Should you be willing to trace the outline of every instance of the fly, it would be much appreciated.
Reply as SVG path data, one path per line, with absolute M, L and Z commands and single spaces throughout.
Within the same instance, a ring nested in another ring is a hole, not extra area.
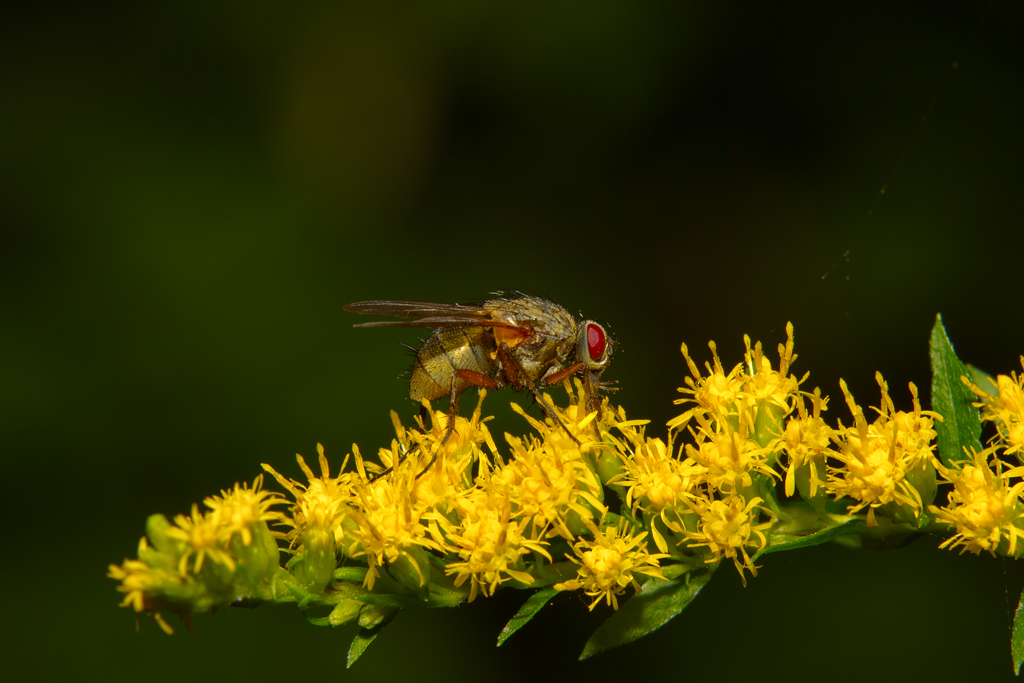
M 461 392 L 473 386 L 494 390 L 507 386 L 529 390 L 547 413 L 575 442 L 579 444 L 539 391 L 538 385 L 554 385 L 576 375 L 582 379 L 586 411 L 600 411 L 600 392 L 609 390 L 599 379 L 610 364 L 614 343 L 604 326 L 592 320 L 578 320 L 562 306 L 538 297 L 520 295 L 515 298 L 495 298 L 477 306 L 399 301 L 368 301 L 349 304 L 343 309 L 358 314 L 392 316 L 406 320 L 361 323 L 355 327 L 429 327 L 435 329 L 416 352 L 410 380 L 410 398 L 418 403 L 447 396 L 450 402 L 448 428 L 441 442 L 442 447 L 451 434 Z

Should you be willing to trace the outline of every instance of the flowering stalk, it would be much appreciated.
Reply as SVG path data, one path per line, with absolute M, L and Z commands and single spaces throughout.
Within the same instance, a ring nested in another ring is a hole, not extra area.
M 565 384 L 568 405 L 554 408 L 560 421 L 535 419 L 513 404 L 534 430 L 525 436 L 504 435 L 509 450 L 498 449 L 482 411 L 485 390 L 470 418 L 458 417 L 447 441 L 447 414 L 436 411 L 407 429 L 392 412 L 396 438 L 378 453 L 380 465 L 366 461 L 356 446 L 333 477 L 323 447 L 318 445 L 318 473 L 297 456 L 306 481 L 292 480 L 263 464 L 289 497 L 262 490 L 262 478 L 208 499 L 188 517 L 151 516 L 136 559 L 109 567 L 127 605 L 171 631 L 161 613 L 191 614 L 242 603 L 294 602 L 314 624 L 333 626 L 356 622 L 361 628 L 349 652 L 350 665 L 401 608 L 450 606 L 488 596 L 505 586 L 535 591 L 501 637 L 499 644 L 559 593 L 583 591 L 592 609 L 609 605 L 614 613 L 583 652 L 586 657 L 654 630 L 685 607 L 724 560 L 735 568 L 745 586 L 762 555 L 848 537 L 873 539 L 927 533 L 945 536 L 942 547 L 1016 557 L 1024 550 L 1024 469 L 1003 460 L 1024 451 L 1024 373 L 973 384 L 951 351 L 939 321 L 932 339 L 939 403 L 948 399 L 946 411 L 922 409 L 915 384 L 909 386 L 912 410 L 900 411 L 879 373 L 880 405 L 867 412 L 840 381 L 849 418 L 826 421 L 829 398 L 789 372 L 795 358 L 792 325 L 774 363 L 747 337 L 742 361 L 728 368 L 711 342 L 712 361 L 701 369 L 682 345 L 690 372 L 681 391 L 683 412 L 669 422 L 665 439 L 646 435 L 647 420 L 630 420 L 621 406 L 586 413 L 581 383 Z M 954 409 L 993 422 L 997 432 L 985 450 L 969 432 L 950 430 L 942 422 Z M 953 485 L 947 504 L 936 504 L 937 483 Z M 278 541 L 289 560 L 280 567 Z

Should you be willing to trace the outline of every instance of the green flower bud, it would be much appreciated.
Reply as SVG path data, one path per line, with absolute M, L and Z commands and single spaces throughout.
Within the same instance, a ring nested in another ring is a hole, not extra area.
M 574 537 L 584 536 L 590 534 L 589 529 L 580 513 L 574 509 L 570 509 L 566 515 L 566 526 Z M 600 514 L 595 514 L 594 507 L 582 499 L 578 499 L 578 503 L 590 513 L 587 519 L 590 520 L 600 519 Z
M 274 575 L 279 563 L 279 551 L 275 540 L 265 522 L 261 521 L 252 526 L 252 541 L 246 546 L 238 535 L 232 539 L 234 554 L 242 570 L 240 574 L 245 576 L 252 589 L 256 588 L 266 583 Z
M 347 516 L 341 521 L 342 539 L 348 539 L 354 536 L 357 538 L 361 530 L 359 522 L 355 520 L 352 516 Z M 348 553 L 349 549 L 349 543 L 342 541 L 338 549 L 342 557 L 350 557 Z
M 771 441 L 781 435 L 783 431 L 781 420 L 784 416 L 783 408 L 775 404 L 762 400 L 758 404 L 753 433 L 750 437 L 762 448 L 766 448 Z M 769 453 L 768 464 L 773 467 L 778 457 L 778 452 Z
M 602 483 L 606 484 L 615 477 L 621 474 L 624 469 L 624 464 L 620 457 L 615 453 L 602 450 L 598 452 L 596 457 L 597 465 L 597 473 Z M 616 488 L 615 484 L 611 484 L 612 488 Z
M 925 458 L 915 467 L 907 472 L 905 476 L 908 483 L 915 488 L 921 498 L 922 504 L 924 508 L 934 502 L 937 492 L 936 469 L 931 459 Z
M 425 551 L 418 547 L 407 548 L 395 561 L 389 563 L 388 572 L 406 588 L 410 590 L 417 591 L 424 587 L 429 580 L 430 572 L 430 564 Z
M 333 534 L 319 529 L 311 529 L 302 534 L 302 542 L 303 552 L 294 558 L 293 572 L 302 587 L 311 592 L 320 593 L 332 579 L 334 570 L 337 564 Z
M 390 608 L 369 604 L 363 604 L 360 610 L 358 622 L 361 627 L 365 629 L 372 629 L 389 619 L 397 611 Z
M 166 516 L 159 514 L 153 514 L 147 520 L 145 530 L 146 535 L 152 547 L 147 549 L 151 554 L 180 555 L 184 544 L 180 541 L 171 537 L 167 532 L 173 526 Z
M 823 457 L 816 462 L 812 460 L 806 460 L 795 468 L 794 475 L 797 490 L 802 499 L 812 506 L 819 513 L 823 512 L 825 505 L 829 498 L 825 482 L 826 475 Z M 816 485 L 812 487 L 812 466 Z
M 358 618 L 362 609 L 365 605 L 357 600 L 351 599 L 343 599 L 333 609 L 328 618 L 329 623 L 333 627 L 337 627 L 351 622 Z

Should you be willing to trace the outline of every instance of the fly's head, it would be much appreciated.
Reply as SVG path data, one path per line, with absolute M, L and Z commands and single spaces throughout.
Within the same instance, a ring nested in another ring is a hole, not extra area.
M 576 345 L 576 362 L 582 365 L 581 371 L 587 412 L 600 411 L 601 397 L 601 376 L 605 369 L 610 365 L 614 344 L 613 340 L 602 325 L 592 320 L 583 320 L 578 327 Z

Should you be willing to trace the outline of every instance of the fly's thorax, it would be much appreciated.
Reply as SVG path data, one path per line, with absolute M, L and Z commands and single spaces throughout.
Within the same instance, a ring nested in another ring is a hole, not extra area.
M 520 363 L 530 379 L 536 381 L 545 375 L 554 367 L 560 367 L 572 353 L 572 336 L 567 342 L 564 337 L 558 338 L 543 334 L 533 334 L 529 340 L 512 349 L 512 353 Z
M 545 299 L 529 296 L 523 296 L 515 299 L 497 299 L 484 302 L 484 308 L 489 309 L 495 319 L 511 323 L 518 326 L 529 327 L 534 333 L 562 339 L 575 337 L 576 325 L 575 319 L 565 308 Z
M 410 398 L 417 402 L 424 398 L 431 400 L 451 395 L 453 379 L 457 393 L 469 387 L 470 383 L 456 376 L 456 370 L 469 370 L 492 377 L 498 368 L 493 356 L 495 351 L 494 337 L 488 329 L 480 327 L 446 327 L 436 329 L 417 351 L 410 379 Z
M 572 358 L 577 331 L 575 319 L 566 309 L 552 302 L 535 297 L 524 296 L 516 299 L 499 299 L 485 302 L 484 307 L 490 309 L 495 319 L 529 330 L 529 334 L 508 336 L 499 328 L 495 328 L 495 337 L 499 342 L 504 341 L 529 378 L 535 381 L 541 378 L 553 367 L 561 365 Z

